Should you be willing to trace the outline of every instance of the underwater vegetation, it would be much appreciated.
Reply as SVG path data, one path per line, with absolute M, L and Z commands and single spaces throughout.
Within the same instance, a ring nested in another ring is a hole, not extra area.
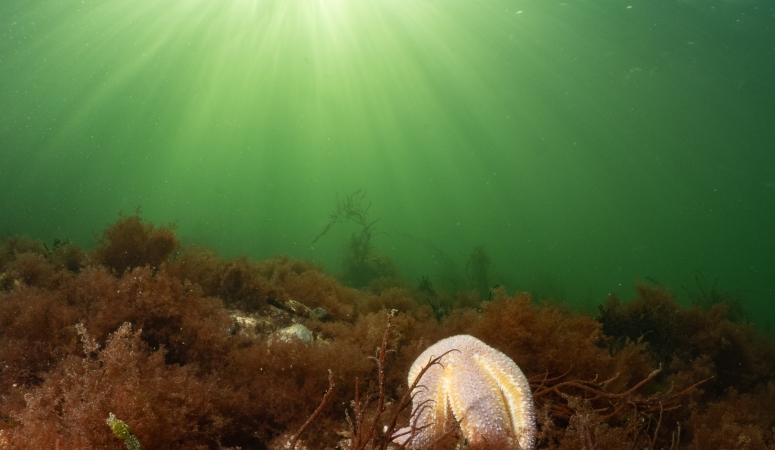
M 360 288 L 366 287 L 371 283 L 397 278 L 397 268 L 391 259 L 385 255 L 378 254 L 372 244 L 372 240 L 376 232 L 376 225 L 380 219 L 370 220 L 368 213 L 371 207 L 371 202 L 364 204 L 366 192 L 360 189 L 341 200 L 337 199 L 336 207 L 329 215 L 329 222 L 312 242 L 314 243 L 329 232 L 333 225 L 344 222 L 351 222 L 356 226 L 356 230 L 350 236 L 345 254 L 341 278 L 343 282 L 349 286 Z
M 718 278 L 714 279 L 712 285 L 707 281 L 702 273 L 696 271 L 694 277 L 696 289 L 685 289 L 689 295 L 692 305 L 708 310 L 712 309 L 715 305 L 724 305 L 727 309 L 726 314 L 729 319 L 733 321 L 745 321 L 747 318 L 743 304 L 744 300 L 741 292 L 729 291 L 723 289 L 718 286 Z
M 468 277 L 470 285 L 474 288 L 481 298 L 490 298 L 490 289 L 492 285 L 490 278 L 491 259 L 484 246 L 480 245 L 475 247 L 469 255 L 466 265 L 466 273 Z
M 636 297 L 624 303 L 614 296 L 602 300 L 598 317 L 573 313 L 560 304 L 536 303 L 528 293 L 494 289 L 488 302 L 476 293 L 444 292 L 425 278 L 413 289 L 398 284 L 378 290 L 349 287 L 314 264 L 282 257 L 257 262 L 246 258 L 225 259 L 203 247 L 182 248 L 172 226 L 156 226 L 135 215 L 121 216 L 97 237 L 95 249 L 82 249 L 61 240 L 49 246 L 27 237 L 11 236 L 0 242 L 0 449 L 124 449 L 130 444 L 143 449 L 375 449 L 396 445 L 393 433 L 412 424 L 414 387 L 407 385 L 407 375 L 416 359 L 433 344 L 451 336 L 470 335 L 515 361 L 526 377 L 536 409 L 535 448 L 556 450 L 684 449 L 775 449 L 775 345 L 741 320 L 730 320 L 730 306 L 712 296 L 713 288 L 702 287 L 710 301 L 684 308 L 663 286 L 639 285 Z M 331 225 L 361 213 L 366 232 L 374 232 L 360 193 L 338 203 Z M 462 428 L 450 427 L 436 447 L 450 450 L 465 442 Z M 371 245 L 360 229 L 354 241 Z M 432 305 L 444 305 L 443 315 Z
M 124 273 L 127 269 L 146 265 L 155 270 L 174 253 L 180 249 L 180 244 L 174 232 L 175 224 L 157 227 L 151 223 L 143 221 L 140 217 L 140 208 L 138 207 L 133 215 L 125 216 L 120 212 L 119 220 L 103 231 L 102 235 L 98 240 L 94 256 L 97 262 L 118 274 Z

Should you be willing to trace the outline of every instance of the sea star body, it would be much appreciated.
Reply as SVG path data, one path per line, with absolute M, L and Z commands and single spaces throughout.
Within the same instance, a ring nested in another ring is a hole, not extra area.
M 459 422 L 465 439 L 472 448 L 518 448 L 522 450 L 533 450 L 535 442 L 536 428 L 532 395 L 527 379 L 516 364 L 504 354 L 470 335 L 459 335 L 441 340 L 424 351 L 416 360 L 409 371 L 408 382 L 410 387 L 423 368 L 433 359 L 447 352 L 438 363 L 430 367 L 421 378 L 413 402 L 413 425 L 416 433 L 407 447 L 420 448 L 427 447 L 448 430 L 453 418 Z M 397 432 L 395 442 L 399 444 L 405 443 L 411 437 L 411 428 L 404 428 Z

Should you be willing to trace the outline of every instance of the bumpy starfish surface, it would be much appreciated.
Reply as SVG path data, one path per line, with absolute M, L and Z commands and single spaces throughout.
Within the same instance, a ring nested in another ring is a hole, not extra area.
M 453 419 L 459 422 L 464 436 L 472 448 L 484 448 L 533 450 L 535 443 L 536 427 L 532 394 L 527 379 L 516 364 L 504 354 L 470 335 L 459 335 L 441 340 L 424 351 L 413 364 L 409 372 L 408 381 L 410 387 L 423 368 L 433 359 L 444 354 L 439 363 L 431 366 L 420 379 L 413 401 L 412 427 L 401 429 L 395 435 L 394 442 L 413 448 L 424 448 L 431 444 L 448 430 Z

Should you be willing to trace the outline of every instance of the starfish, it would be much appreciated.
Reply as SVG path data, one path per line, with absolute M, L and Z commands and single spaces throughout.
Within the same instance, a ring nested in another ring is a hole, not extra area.
M 415 361 L 409 371 L 408 382 L 411 387 L 420 373 L 433 359 L 443 355 L 437 364 L 432 364 L 422 376 L 413 399 L 413 409 L 410 427 L 397 430 L 392 441 L 404 447 L 421 448 L 428 447 L 445 434 L 453 420 L 459 423 L 464 437 L 472 448 L 485 448 L 533 450 L 535 444 L 536 426 L 532 394 L 527 379 L 516 364 L 504 354 L 470 335 L 458 335 L 441 340 L 424 351 Z

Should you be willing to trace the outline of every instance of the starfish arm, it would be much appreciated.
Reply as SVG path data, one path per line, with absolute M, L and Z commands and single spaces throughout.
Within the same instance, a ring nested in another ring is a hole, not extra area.
M 415 417 L 413 422 L 415 434 L 410 446 L 416 448 L 427 447 L 444 434 L 454 419 L 459 422 L 464 436 L 472 448 L 512 448 L 518 446 L 523 450 L 534 449 L 536 430 L 532 396 L 527 380 L 515 363 L 501 352 L 468 335 L 460 335 L 442 340 L 430 347 L 418 357 L 410 370 L 408 379 L 410 386 L 423 368 L 436 355 L 444 355 L 439 364 L 426 371 L 420 383 L 421 387 L 413 400 Z M 411 432 L 412 428 L 403 428 L 399 433 Z
M 494 380 L 506 405 L 512 427 L 519 438 L 520 447 L 524 449 L 533 448 L 537 431 L 533 406 L 532 393 L 527 379 L 515 363 L 500 352 L 494 352 L 486 359 L 481 359 L 481 369 L 488 373 L 490 379 Z

